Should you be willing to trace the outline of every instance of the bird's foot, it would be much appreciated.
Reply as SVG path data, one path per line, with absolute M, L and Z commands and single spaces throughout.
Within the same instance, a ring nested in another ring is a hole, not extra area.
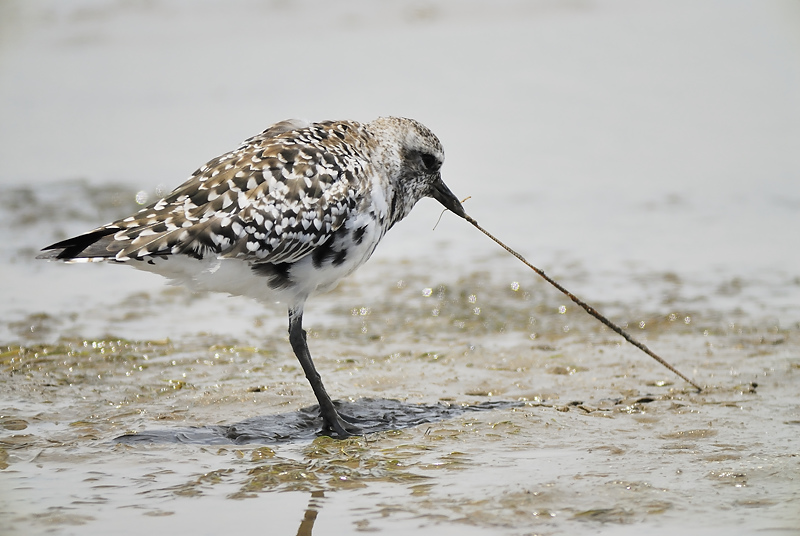
M 357 428 L 358 423 L 365 422 L 365 420 L 364 419 L 360 419 L 344 413 L 337 412 L 340 418 L 347 423 L 355 425 L 356 425 Z
M 324 416 L 323 417 L 324 424 L 323 428 L 323 432 L 333 438 L 338 439 L 343 439 L 364 434 L 361 428 L 352 423 L 356 421 L 352 417 L 336 415 L 329 418 Z

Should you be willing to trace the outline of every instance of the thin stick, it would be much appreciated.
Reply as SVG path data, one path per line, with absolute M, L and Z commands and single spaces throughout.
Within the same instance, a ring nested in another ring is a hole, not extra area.
M 448 210 L 447 208 L 444 208 L 441 212 L 437 221 L 432 230 L 435 230 L 438 226 L 445 212 L 449 211 Z M 468 196 L 460 201 L 463 203 L 472 198 L 470 197 L 472 196 Z
M 465 219 L 480 231 L 515 257 L 560 291 L 571 299 L 571 300 L 612 330 L 621 336 L 627 341 L 641 350 L 657 361 L 665 367 L 701 392 L 702 388 L 679 371 L 640 342 L 632 338 L 628 333 L 599 313 L 592 307 L 585 303 L 554 280 L 548 276 L 540 269 L 530 263 L 518 253 L 510 248 L 479 225 L 476 220 L 465 214 Z

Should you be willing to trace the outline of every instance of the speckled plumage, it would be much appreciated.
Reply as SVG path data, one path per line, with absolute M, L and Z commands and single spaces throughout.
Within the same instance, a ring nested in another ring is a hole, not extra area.
M 73 261 L 111 261 L 162 274 L 176 282 L 198 289 L 244 294 L 265 301 L 300 301 L 317 291 L 325 291 L 369 258 L 382 236 L 395 223 L 406 216 L 418 199 L 430 194 L 428 181 L 416 179 L 408 168 L 423 166 L 420 171 L 436 175 L 444 156 L 440 142 L 427 128 L 410 119 L 382 118 L 366 124 L 349 121 L 330 121 L 308 124 L 297 121 L 283 121 L 244 141 L 237 149 L 209 161 L 169 195 L 129 217 L 45 248 L 52 251 L 42 257 Z M 228 283 L 220 270 L 231 259 L 236 259 L 238 278 Z M 241 278 L 242 266 L 266 281 L 262 286 L 256 280 L 242 289 Z M 420 155 L 427 155 L 427 166 Z
M 419 199 L 429 195 L 460 216 L 466 216 L 459 202 L 442 181 L 439 171 L 445 157 L 441 144 L 432 131 L 412 119 L 385 117 L 363 124 L 352 121 L 330 121 L 308 124 L 297 121 L 283 121 L 244 141 L 237 149 L 209 161 L 169 195 L 129 217 L 47 247 L 41 258 L 78 262 L 110 261 L 148 270 L 195 289 L 226 292 L 267 301 L 283 301 L 289 306 L 290 340 L 320 401 L 326 427 L 342 438 L 353 431 L 338 418 L 311 363 L 301 325 L 304 303 L 311 294 L 327 290 L 366 261 L 388 229 L 407 215 Z

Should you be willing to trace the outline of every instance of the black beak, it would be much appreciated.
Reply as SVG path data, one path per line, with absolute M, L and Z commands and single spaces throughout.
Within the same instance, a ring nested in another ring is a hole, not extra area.
M 445 185 L 440 176 L 433 182 L 431 196 L 442 204 L 447 209 L 459 216 L 466 219 L 467 216 L 460 202 L 447 186 Z

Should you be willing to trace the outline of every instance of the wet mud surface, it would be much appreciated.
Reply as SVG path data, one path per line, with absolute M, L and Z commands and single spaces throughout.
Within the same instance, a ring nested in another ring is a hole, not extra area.
M 369 394 L 388 392 L 398 399 L 353 399 L 340 404 L 350 414 L 386 422 L 385 430 L 339 442 L 317 434 L 306 385 L 289 354 L 272 358 L 250 349 L 230 347 L 186 351 L 174 343 L 103 341 L 7 349 L 3 356 L 5 393 L 0 441 L 5 487 L 3 514 L 20 533 L 57 528 L 60 533 L 102 533 L 111 519 L 203 533 L 208 521 L 198 525 L 186 516 L 221 502 L 233 504 L 231 515 L 250 502 L 245 520 L 286 523 L 282 531 L 311 530 L 316 521 L 319 533 L 357 528 L 397 532 L 428 528 L 447 533 L 475 530 L 514 534 L 600 531 L 626 527 L 657 532 L 661 526 L 709 533 L 721 528 L 771 526 L 780 533 L 792 533 L 797 495 L 797 404 L 791 394 L 798 372 L 796 332 L 760 336 L 664 334 L 654 341 L 696 361 L 693 372 L 707 386 L 700 395 L 613 341 L 594 343 L 558 337 L 544 348 L 527 345 L 504 350 L 498 362 L 474 354 L 386 356 L 375 363 L 350 359 L 320 359 L 320 367 L 336 390 L 350 389 Z M 264 509 L 285 508 L 283 515 L 254 514 Z M 447 400 L 430 404 L 444 392 Z
M 722 284 L 697 301 L 674 275 L 656 273 L 639 279 L 656 299 L 594 304 L 703 386 L 701 394 L 615 335 L 532 275 L 513 281 L 483 269 L 446 282 L 408 266 L 378 261 L 361 276 L 310 302 L 309 343 L 321 374 L 341 410 L 361 421 L 368 434 L 340 442 L 321 435 L 310 389 L 287 343 L 284 311 L 225 296 L 199 295 L 161 285 L 154 276 L 143 284 L 119 279 L 109 283 L 123 288 L 112 300 L 102 294 L 62 315 L 53 310 L 16 314 L 11 310 L 3 327 L 0 456 L 4 489 L 0 510 L 10 533 L 102 534 L 113 523 L 155 530 L 205 533 L 235 521 L 252 527 L 267 523 L 278 533 L 318 534 L 372 531 L 401 534 L 418 530 L 449 534 L 670 533 L 677 529 L 702 535 L 766 527 L 778 534 L 795 534 L 800 473 L 796 440 L 800 424 L 796 390 L 800 366 L 800 326 L 723 305 L 732 291 Z M 224 313 L 238 328 L 196 329 L 204 310 Z M 105 285 L 94 273 L 133 274 L 126 268 L 104 267 L 88 276 L 77 266 L 46 265 Z M 133 339 L 110 335 L 114 333 L 167 332 L 161 339 Z M 790 317 L 794 309 L 775 306 L 776 313 Z M 14 252 L 23 264 L 26 248 Z M 106 335 L 87 339 L 81 332 Z
M 120 436 L 114 441 L 125 444 L 170 442 L 214 445 L 218 444 L 281 443 L 312 439 L 319 436 L 326 436 L 318 404 L 289 413 L 251 418 L 230 425 L 170 430 L 151 430 Z M 425 405 L 412 405 L 393 400 L 359 399 L 354 401 L 335 401 L 334 404 L 340 415 L 346 416 L 348 422 L 357 424 L 364 435 L 372 433 L 394 431 L 450 419 L 471 411 L 485 411 L 493 409 L 521 406 L 525 403 L 494 401 L 475 404 L 454 406 L 447 404 Z

